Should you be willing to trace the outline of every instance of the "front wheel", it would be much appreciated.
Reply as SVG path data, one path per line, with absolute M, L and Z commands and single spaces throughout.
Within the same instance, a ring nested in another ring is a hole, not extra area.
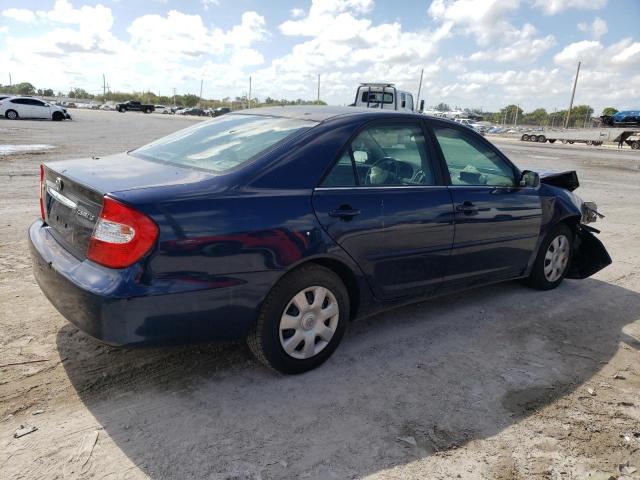
M 5 114 L 6 118 L 10 120 L 14 120 L 18 119 L 18 113 L 14 110 L 8 110 Z
M 542 290 L 549 290 L 557 287 L 563 280 L 569 268 L 572 256 L 573 248 L 573 234 L 570 228 L 564 224 L 558 224 L 548 233 L 541 244 L 530 275 L 525 281 L 530 287 Z
M 317 367 L 329 358 L 337 347 L 344 333 L 350 310 L 348 293 L 342 281 L 334 272 L 319 265 L 308 265 L 295 270 L 286 275 L 276 284 L 263 303 L 259 316 L 252 328 L 248 338 L 248 344 L 252 352 L 263 364 L 282 373 L 291 374 L 303 373 Z

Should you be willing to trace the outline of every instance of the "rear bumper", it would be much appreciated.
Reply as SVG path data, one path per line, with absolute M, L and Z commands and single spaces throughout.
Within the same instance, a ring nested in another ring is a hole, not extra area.
M 228 340 L 244 338 L 258 313 L 260 305 L 276 278 L 278 272 L 257 272 L 209 279 L 204 289 L 202 285 L 171 280 L 143 285 L 139 279 L 142 268 L 138 265 L 122 270 L 109 269 L 86 260 L 79 260 L 63 248 L 51 235 L 50 228 L 37 220 L 29 229 L 29 243 L 35 279 L 46 297 L 64 317 L 84 332 L 110 345 L 118 345 L 202 342 L 216 340 Z

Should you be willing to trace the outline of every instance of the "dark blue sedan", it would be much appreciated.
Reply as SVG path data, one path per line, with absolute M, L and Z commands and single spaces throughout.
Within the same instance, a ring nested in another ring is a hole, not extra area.
M 436 295 L 495 282 L 520 278 L 533 287 L 544 290 L 557 287 L 564 278 L 586 278 L 612 262 L 588 224 L 598 215 L 593 204 L 581 201 L 572 191 L 579 185 L 575 172 L 546 175 L 520 170 L 485 138 L 456 123 L 415 114 L 342 108 L 296 107 L 247 110 L 200 123 L 138 149 L 105 158 L 48 162 L 41 166 L 41 216 L 28 231 L 35 276 L 45 295 L 64 316 L 88 334 L 113 345 L 245 339 L 259 360 L 281 372 L 296 373 L 312 369 L 327 359 L 337 347 L 349 320 Z

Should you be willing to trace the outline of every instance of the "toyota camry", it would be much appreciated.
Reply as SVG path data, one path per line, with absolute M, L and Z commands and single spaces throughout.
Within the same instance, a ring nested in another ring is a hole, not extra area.
M 244 110 L 203 122 L 126 153 L 99 158 L 44 162 L 40 168 L 41 217 L 30 226 L 29 235 L 35 277 L 46 297 L 71 322 L 90 335 L 111 345 L 127 345 L 245 339 L 259 360 L 282 373 L 300 373 L 319 366 L 336 350 L 348 321 L 397 306 L 480 285 L 516 279 L 542 291 L 557 287 L 565 278 L 584 279 L 612 262 L 590 224 L 599 214 L 594 203 L 584 202 L 572 192 L 580 185 L 575 171 L 547 174 L 519 169 L 491 143 L 470 129 L 450 121 L 416 114 L 351 108 L 291 107 Z

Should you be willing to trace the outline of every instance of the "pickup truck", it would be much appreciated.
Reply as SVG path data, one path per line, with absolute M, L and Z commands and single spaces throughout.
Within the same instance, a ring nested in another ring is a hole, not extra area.
M 139 103 L 141 102 L 135 101 L 126 101 L 128 102 L 121 103 L 116 105 L 116 110 L 122 113 L 129 111 L 141 111 L 145 113 L 152 113 L 155 109 L 154 105 L 144 104 Z

